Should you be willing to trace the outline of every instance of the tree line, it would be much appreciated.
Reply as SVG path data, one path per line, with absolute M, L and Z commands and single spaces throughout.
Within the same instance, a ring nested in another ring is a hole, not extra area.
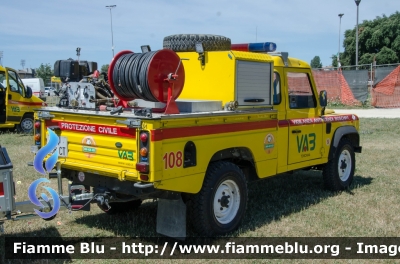
M 395 13 L 389 16 L 382 15 L 382 17 L 378 16 L 372 20 L 364 20 L 358 27 L 358 64 L 372 64 L 375 60 L 377 65 L 385 64 L 400 63 L 400 12 L 396 11 Z M 356 65 L 356 27 L 353 29 L 349 29 L 344 32 L 344 37 L 343 44 L 344 50 L 339 56 L 341 65 L 344 66 Z M 311 62 L 311 67 L 316 68 L 321 68 L 322 66 L 319 56 L 315 56 Z M 337 55 L 332 55 L 332 66 L 337 68 Z
M 40 67 L 35 69 L 35 77 L 40 78 L 42 78 L 45 84 L 49 83 L 51 81 L 51 77 L 54 76 L 54 72 L 50 64 L 43 64 L 43 63 L 39 66 Z M 109 64 L 107 64 L 102 66 L 100 71 L 103 72 L 107 72 L 108 70 Z

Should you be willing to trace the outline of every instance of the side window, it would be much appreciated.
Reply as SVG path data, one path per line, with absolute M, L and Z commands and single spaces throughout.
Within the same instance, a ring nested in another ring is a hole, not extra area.
M 281 102 L 281 96 L 280 77 L 279 73 L 275 72 L 274 71 L 273 90 L 273 104 L 275 105 L 279 105 Z
M 13 92 L 16 92 L 24 96 L 24 87 L 21 80 L 20 79 L 16 73 L 12 71 L 8 71 L 9 79 L 10 90 Z
M 0 70 L 0 90 L 2 90 L 6 88 L 7 87 L 5 75 L 5 72 L 1 72 Z
M 287 75 L 288 90 L 289 98 L 289 106 L 291 109 L 314 108 L 316 105 L 316 101 L 315 96 L 313 92 L 309 77 L 307 73 L 292 72 L 288 72 Z

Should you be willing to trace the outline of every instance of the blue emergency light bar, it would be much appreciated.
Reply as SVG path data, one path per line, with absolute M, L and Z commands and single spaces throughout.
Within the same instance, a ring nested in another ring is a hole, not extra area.
M 277 45 L 276 47 L 276 43 L 270 42 L 263 42 L 261 43 L 255 43 L 235 44 L 231 44 L 231 50 L 243 51 L 254 52 L 272 52 L 276 51 Z

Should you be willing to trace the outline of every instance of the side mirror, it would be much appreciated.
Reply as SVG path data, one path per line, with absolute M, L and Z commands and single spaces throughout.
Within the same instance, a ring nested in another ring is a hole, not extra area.
M 25 97 L 29 99 L 32 97 L 32 91 L 31 87 L 27 86 L 26 89 L 26 93 Z
M 320 90 L 319 99 L 321 107 L 326 107 L 327 105 L 327 94 L 326 90 L 322 90 L 321 92 Z

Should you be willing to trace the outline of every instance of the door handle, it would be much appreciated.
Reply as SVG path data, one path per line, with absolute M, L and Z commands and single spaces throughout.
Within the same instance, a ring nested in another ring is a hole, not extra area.
M 301 133 L 301 130 L 292 130 L 293 135 L 294 134 Z

